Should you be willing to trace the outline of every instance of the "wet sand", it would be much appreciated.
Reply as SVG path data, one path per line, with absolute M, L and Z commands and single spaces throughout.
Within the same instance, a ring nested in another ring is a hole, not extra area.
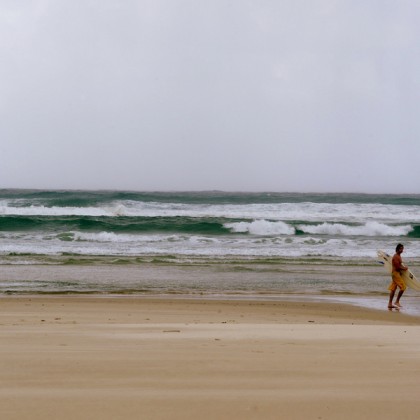
M 291 419 L 418 418 L 420 318 L 407 315 L 402 311 L 373 310 L 327 301 L 260 301 L 148 298 L 132 296 L 37 296 L 0 297 L 0 411 L 5 419 L 188 419 Z

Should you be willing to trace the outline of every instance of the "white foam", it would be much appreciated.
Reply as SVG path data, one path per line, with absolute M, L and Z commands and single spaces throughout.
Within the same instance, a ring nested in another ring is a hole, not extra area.
M 316 225 L 300 225 L 297 227 L 305 233 L 314 234 L 334 235 L 353 236 L 405 236 L 414 229 L 410 225 L 396 226 L 391 226 L 373 221 L 359 226 L 351 226 L 338 223 L 324 223 Z
M 269 236 L 241 235 L 233 235 L 212 237 L 191 235 L 137 235 L 115 234 L 110 232 L 94 233 L 84 233 L 79 236 L 84 240 L 76 240 L 77 232 L 72 240 L 63 241 L 56 235 L 46 236 L 30 234 L 24 235 L 18 240 L 12 241 L 8 238 L 0 236 L 0 255 L 6 255 L 10 253 L 21 253 L 55 255 L 65 252 L 89 255 L 146 255 L 151 254 L 162 255 L 166 254 L 189 255 L 218 256 L 230 255 L 241 256 L 265 256 L 284 257 L 329 256 L 341 258 L 376 258 L 376 249 L 384 249 L 391 252 L 389 240 L 365 237 L 349 237 L 325 238 L 302 235 L 294 236 L 285 235 Z M 420 242 L 407 240 L 403 242 L 407 250 L 406 259 L 420 255 Z
M 107 210 L 103 208 L 91 207 L 49 207 L 41 206 L 19 207 L 5 207 L 3 206 L 0 211 L 1 214 L 6 215 L 31 216 L 112 216 L 116 215 L 111 208 Z
M 82 241 L 98 243 L 137 243 L 160 242 L 165 242 L 171 239 L 166 235 L 144 235 L 128 234 L 124 234 L 109 232 L 99 232 L 95 233 L 83 232 L 73 231 L 75 232 L 67 232 L 72 236 L 74 241 Z
M 289 225 L 283 222 L 279 221 L 275 222 L 264 220 L 255 220 L 251 222 L 241 222 L 227 223 L 223 226 L 236 233 L 250 233 L 254 235 L 292 235 L 295 233 L 295 229 Z
M 152 217 L 198 217 L 235 218 L 282 221 L 299 220 L 310 222 L 319 222 L 327 220 L 331 222 L 360 223 L 376 220 L 380 220 L 385 223 L 389 222 L 410 223 L 420 223 L 420 214 L 418 206 L 408 206 L 373 204 L 350 204 L 309 203 L 246 204 L 234 205 L 235 204 L 217 205 L 166 203 L 125 201 L 115 201 L 98 207 L 94 206 L 86 207 L 47 207 L 40 205 L 33 205 L 29 207 L 18 206 L 3 200 L 0 204 L 0 214 L 7 215 L 38 216 L 129 216 Z

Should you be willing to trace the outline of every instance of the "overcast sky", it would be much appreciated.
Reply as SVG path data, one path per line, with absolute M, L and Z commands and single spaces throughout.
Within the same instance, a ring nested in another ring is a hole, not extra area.
M 213 190 L 325 192 L 420 193 L 420 0 L 18 0 L 0 0 L 0 188 L 50 188 L 160 190 Z

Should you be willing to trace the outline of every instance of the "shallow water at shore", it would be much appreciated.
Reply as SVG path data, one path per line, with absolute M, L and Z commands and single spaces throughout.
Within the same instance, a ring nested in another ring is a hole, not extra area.
M 231 299 L 237 298 L 259 300 L 285 298 L 330 299 L 373 308 L 386 308 L 387 289 L 390 279 L 383 267 L 373 261 L 358 265 L 324 261 L 317 262 L 289 260 L 263 261 L 251 260 L 215 262 L 192 261 L 180 263 L 155 263 L 149 262 L 121 264 L 99 262 L 94 258 L 86 260 L 85 264 L 34 264 L 28 265 L 16 264 L 0 265 L 0 289 L 3 294 L 133 294 L 146 296 L 159 295 L 201 297 L 209 297 L 216 296 Z M 420 305 L 420 292 L 408 289 L 403 299 L 410 304 L 403 310 L 415 313 Z M 411 269 L 420 271 L 418 266 L 412 264 Z

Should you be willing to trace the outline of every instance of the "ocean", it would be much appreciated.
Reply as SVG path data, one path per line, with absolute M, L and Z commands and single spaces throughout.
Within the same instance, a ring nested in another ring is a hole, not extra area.
M 384 294 L 389 278 L 376 261 L 376 250 L 381 249 L 393 254 L 397 242 L 405 245 L 404 259 L 413 270 L 420 265 L 420 195 L 322 194 L 278 193 L 179 192 L 82 191 L 0 190 L 0 293 L 177 293 L 274 295 L 279 293 L 328 294 Z

